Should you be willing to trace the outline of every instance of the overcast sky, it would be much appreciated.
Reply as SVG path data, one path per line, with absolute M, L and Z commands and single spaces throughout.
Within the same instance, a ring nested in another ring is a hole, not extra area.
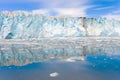
M 23 10 L 28 11 L 32 11 L 38 13 L 49 15 L 55 16 L 59 15 L 74 16 L 78 16 L 95 17 L 111 17 L 120 18 L 120 0 L 0 0 L 0 11 L 9 10 L 7 11 Z

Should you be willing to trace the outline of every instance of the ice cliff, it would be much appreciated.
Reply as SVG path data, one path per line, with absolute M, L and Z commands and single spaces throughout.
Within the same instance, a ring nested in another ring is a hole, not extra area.
M 42 37 L 42 38 L 47 37 L 77 37 L 94 36 L 100 36 L 104 37 L 109 36 L 120 36 L 120 21 L 116 20 L 113 19 L 109 20 L 105 18 L 95 18 L 77 17 L 67 17 L 63 16 L 57 17 L 47 16 L 39 14 L 31 13 L 33 12 L 17 11 L 12 12 L 4 11 L 2 12 L 0 12 L 0 38 L 3 39 L 21 39 L 36 38 L 38 39 Z
M 47 16 L 31 12 L 19 11 L 12 12 L 4 11 L 5 12 L 0 12 L 0 66 L 7 65 L 23 65 L 28 64 L 34 62 L 38 62 L 50 59 L 51 58 L 58 58 L 65 59 L 70 57 L 79 56 L 85 56 L 91 54 L 99 54 L 99 55 L 103 54 L 107 55 L 110 54 L 115 55 L 120 53 L 120 21 L 118 20 L 102 18 L 95 18 L 77 17 L 57 16 Z

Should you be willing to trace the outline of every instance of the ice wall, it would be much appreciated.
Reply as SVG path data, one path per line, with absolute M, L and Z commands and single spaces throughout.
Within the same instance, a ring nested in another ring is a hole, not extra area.
M 100 36 L 104 37 L 109 36 L 120 36 L 120 21 L 116 20 L 109 20 L 105 18 L 100 18 L 96 19 L 94 18 L 76 17 L 67 17 L 63 16 L 57 17 L 52 17 L 39 14 L 31 13 L 33 12 L 17 11 L 13 12 L 3 11 L 5 12 L 0 12 L 0 38 L 3 39 L 10 39 L 15 38 L 20 39 L 37 38 L 37 39 L 43 37 L 77 37 L 94 36 Z
M 105 54 L 112 54 L 118 55 L 120 52 L 120 21 L 118 20 L 102 18 L 97 18 L 99 19 L 94 18 L 78 17 L 73 17 L 57 16 L 55 17 L 42 15 L 40 14 L 36 14 L 32 12 L 19 11 L 11 12 L 3 11 L 5 12 L 0 12 L 0 66 L 3 65 L 22 65 L 29 64 L 29 63 L 42 61 L 52 58 L 50 57 L 57 58 L 55 57 L 64 59 L 75 56 L 83 56 L 91 54 L 100 54 L 98 55 Z

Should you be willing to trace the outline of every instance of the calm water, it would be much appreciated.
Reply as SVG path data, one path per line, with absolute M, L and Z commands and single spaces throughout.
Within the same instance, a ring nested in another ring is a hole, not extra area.
M 120 56 L 87 56 L 85 61 L 68 62 L 62 61 L 58 59 L 52 59 L 48 61 L 44 62 L 34 63 L 23 66 L 1 66 L 0 69 L 0 80 L 120 80 Z M 55 77 L 51 77 L 50 74 L 55 72 L 59 74 Z

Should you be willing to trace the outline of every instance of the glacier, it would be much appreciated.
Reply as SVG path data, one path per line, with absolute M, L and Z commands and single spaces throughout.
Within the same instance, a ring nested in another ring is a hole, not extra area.
M 0 12 L 0 66 L 7 65 L 16 65 L 20 66 L 28 64 L 34 62 L 46 61 L 52 58 L 59 58 L 63 60 L 67 60 L 75 58 L 78 60 L 80 56 L 93 55 L 119 55 L 120 51 L 120 20 L 111 19 L 103 18 L 94 18 L 78 17 L 58 16 L 48 16 L 31 12 L 21 11 L 16 11 L 12 12 L 6 11 L 2 11 L 4 12 Z
M 40 38 L 60 37 L 89 37 L 94 36 L 109 37 L 120 36 L 120 20 L 109 19 L 105 18 L 93 18 L 79 17 L 75 17 L 59 16 L 53 17 L 55 16 L 47 16 L 40 14 L 36 14 L 32 12 L 20 11 L 8 12 L 10 11 L 2 11 L 4 12 L 0 12 L 0 39 L 22 39 L 35 38 L 39 39 Z

